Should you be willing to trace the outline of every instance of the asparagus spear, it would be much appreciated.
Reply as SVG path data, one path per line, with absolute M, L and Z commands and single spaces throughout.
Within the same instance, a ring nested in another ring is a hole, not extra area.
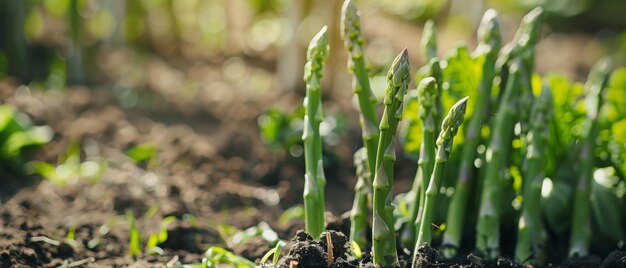
M 358 98 L 360 111 L 360 122 L 362 130 L 362 137 L 367 153 L 368 173 L 372 175 L 371 168 L 375 165 L 376 157 L 376 152 L 379 135 L 378 120 L 376 109 L 377 101 L 371 90 L 364 55 L 364 41 L 360 32 L 360 13 L 355 6 L 350 0 L 346 0 L 343 5 L 342 9 L 341 30 L 342 37 L 346 48 L 350 56 L 349 65 L 349 71 L 354 74 L 354 91 Z
M 587 81 L 585 84 L 585 101 L 587 112 L 582 132 L 582 147 L 579 153 L 579 174 L 577 186 L 574 195 L 574 203 L 571 234 L 570 239 L 569 256 L 586 256 L 589 252 L 589 244 L 591 233 L 590 208 L 590 188 L 595 159 L 596 140 L 599 132 L 598 120 L 598 115 L 603 102 L 603 89 L 607 87 L 612 67 L 609 58 L 603 58 L 592 67 Z
M 460 246 L 462 234 L 462 229 L 465 223 L 465 219 L 466 205 L 469 201 L 469 195 L 473 181 L 474 163 L 476 156 L 476 149 L 480 142 L 480 132 L 481 126 L 487 118 L 492 86 L 495 75 L 495 62 L 501 43 L 501 38 L 498 15 L 495 10 L 489 9 L 484 15 L 478 30 L 479 39 L 481 40 L 475 52 L 477 57 L 484 57 L 484 62 L 482 68 L 483 76 L 478 89 L 478 94 L 473 115 L 466 130 L 466 135 L 459 170 L 459 176 L 456 184 L 454 197 L 453 195 L 448 211 L 446 227 L 442 243 L 445 247 L 442 253 L 448 258 L 456 255 L 456 249 Z
M 428 20 L 425 24 L 423 29 L 421 41 L 421 45 L 424 55 L 425 61 L 427 62 L 436 57 L 437 57 L 437 50 L 436 29 L 433 20 Z
M 437 81 L 432 77 L 423 78 L 418 87 L 419 116 L 422 122 L 422 142 L 420 150 L 420 155 L 418 163 L 418 168 L 411 190 L 407 195 L 408 209 L 408 220 L 406 225 L 402 232 L 401 237 L 403 245 L 409 247 L 415 244 L 416 227 L 420 227 L 415 223 L 418 213 L 418 209 L 423 202 L 424 198 L 424 190 L 427 185 L 432 172 L 435 156 L 435 127 L 436 123 L 434 118 L 436 111 L 435 102 L 438 92 Z
M 396 264 L 398 260 L 396 249 L 396 243 L 394 226 L 393 221 L 393 211 L 394 207 L 392 204 L 393 167 L 396 158 L 395 154 L 394 141 L 398 123 L 401 119 L 402 111 L 402 102 L 406 93 L 410 77 L 410 66 L 406 47 L 395 59 L 388 73 L 387 78 L 388 85 L 386 91 L 384 102 L 385 107 L 380 125 L 380 135 L 378 145 L 373 186 L 374 191 L 373 218 L 373 261 L 375 265 L 388 266 Z
M 441 126 L 441 131 L 436 143 L 437 149 L 434 168 L 427 190 L 422 219 L 414 252 L 414 259 L 416 259 L 417 248 L 425 243 L 430 245 L 432 238 L 431 224 L 433 220 L 439 187 L 443 176 L 443 169 L 449 157 L 453 143 L 453 139 L 464 120 L 468 97 L 465 97 L 452 106 L 448 114 L 443 120 Z
M 370 175 L 367 169 L 368 159 L 367 150 L 364 146 L 355 152 L 354 157 L 354 164 L 356 168 L 357 180 L 355 188 L 355 196 L 352 209 L 350 213 L 350 218 L 351 222 L 350 229 L 350 240 L 355 242 L 359 245 L 363 246 L 367 244 L 366 237 L 366 233 L 368 226 L 368 196 L 371 191 L 371 184 Z
M 319 126 L 323 118 L 321 102 L 321 85 L 320 81 L 323 75 L 324 69 L 324 63 L 327 57 L 329 49 L 327 35 L 327 28 L 325 25 L 316 36 L 311 41 L 307 53 L 307 61 L 304 71 L 304 79 L 306 83 L 306 97 L 303 104 L 306 110 L 304 118 L 304 129 L 302 139 L 304 143 L 305 159 L 305 184 L 303 196 L 305 207 L 305 225 L 306 231 L 314 237 L 319 237 L 325 227 L 324 216 L 324 189 L 326 182 L 323 170 L 322 153 L 322 142 L 319 130 Z
M 541 255 L 542 247 L 540 247 L 541 241 L 545 234 L 541 217 L 540 203 L 541 199 L 541 189 L 545 173 L 546 158 L 545 147 L 550 137 L 549 126 L 550 119 L 552 115 L 552 94 L 547 84 L 544 84 L 540 96 L 536 99 L 532 108 L 531 121 L 531 129 L 528 137 L 528 147 L 526 156 L 527 162 L 526 168 L 524 172 L 523 191 L 523 206 L 521 215 L 518 226 L 518 235 L 515 256 L 517 262 L 522 263 L 535 256 L 533 263 L 538 264 L 542 262 L 539 258 Z
M 502 208 L 501 191 L 503 191 L 503 182 L 505 167 L 510 151 L 514 124 L 519 105 L 518 100 L 520 93 L 520 89 L 519 85 L 521 77 L 520 70 L 522 64 L 520 58 L 515 58 L 511 64 L 509 78 L 504 93 L 501 104 L 496 114 L 495 120 L 493 124 L 491 140 L 486 155 L 486 170 L 481 198 L 481 202 L 477 226 L 476 246 L 482 252 L 486 254 L 487 258 L 493 259 L 499 256 L 499 241 L 500 237 L 499 230 L 499 218 Z
M 543 8 L 537 7 L 527 14 L 524 17 L 512 41 L 502 48 L 501 52 L 496 62 L 496 74 L 499 74 L 501 79 L 500 83 L 501 87 L 500 95 L 504 92 L 503 87 L 507 85 L 508 73 L 508 69 L 512 59 L 522 56 L 524 59 L 523 69 L 527 78 L 523 78 L 530 86 L 530 76 L 532 75 L 534 62 L 534 48 L 539 41 L 541 29 L 543 24 Z
M 438 86 L 438 90 L 442 90 L 441 85 L 443 81 L 440 75 L 442 72 L 437 60 L 437 66 L 435 66 L 430 64 L 433 59 L 437 58 L 437 37 L 436 28 L 433 20 L 429 20 L 425 23 L 422 35 L 421 44 L 422 51 L 423 51 L 425 60 L 430 68 L 429 76 L 433 76 L 437 80 Z M 436 109 L 435 122 L 440 122 L 443 111 L 443 107 L 441 99 L 441 94 L 438 94 L 436 98 L 435 105 Z M 435 124 L 435 133 L 439 133 L 439 126 Z

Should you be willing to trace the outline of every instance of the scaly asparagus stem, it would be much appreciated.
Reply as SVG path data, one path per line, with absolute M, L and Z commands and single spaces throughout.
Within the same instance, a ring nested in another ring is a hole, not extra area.
M 441 91 L 442 89 L 441 84 L 442 86 L 443 79 L 441 79 L 441 69 L 437 60 L 437 67 L 430 64 L 433 59 L 437 58 L 437 37 L 436 28 L 433 20 L 428 20 L 425 24 L 423 29 L 421 41 L 421 47 L 424 54 L 424 58 L 430 67 L 429 77 L 430 76 L 434 77 L 437 81 L 438 85 L 438 90 Z M 435 122 L 440 122 L 443 111 L 443 107 L 441 99 L 441 94 L 438 94 L 436 98 L 435 105 L 436 109 Z M 435 129 L 435 134 L 440 132 L 439 125 L 436 124 Z
M 501 52 L 496 62 L 496 73 L 500 75 L 501 94 L 503 93 L 503 89 L 507 84 L 509 66 L 512 59 L 522 56 L 524 59 L 522 70 L 525 72 L 523 80 L 528 82 L 530 86 L 530 78 L 533 72 L 534 58 L 534 48 L 539 41 L 541 31 L 543 23 L 543 8 L 537 7 L 527 14 L 524 17 L 512 41 L 502 48 Z M 523 56 L 522 54 L 528 54 Z
M 478 36 L 481 41 L 478 46 L 475 53 L 477 57 L 484 57 L 484 62 L 482 68 L 483 77 L 480 83 L 477 96 L 473 115 L 466 130 L 466 135 L 460 165 L 458 178 L 453 196 L 448 210 L 446 227 L 443 239 L 443 243 L 444 247 L 443 252 L 444 256 L 449 258 L 456 255 L 456 250 L 460 247 L 462 232 L 465 222 L 465 214 L 469 200 L 469 195 L 473 181 L 474 163 L 476 156 L 476 149 L 481 140 L 480 134 L 481 126 L 487 118 L 492 86 L 495 75 L 495 63 L 501 44 L 501 37 L 498 16 L 496 10 L 490 9 L 484 15 L 478 30 Z
M 379 139 L 378 118 L 376 110 L 377 101 L 371 90 L 364 55 L 364 41 L 360 32 L 360 13 L 355 6 L 350 0 L 346 0 L 343 5 L 342 9 L 341 32 L 345 46 L 350 55 L 348 67 L 349 71 L 353 73 L 355 77 L 354 84 L 354 91 L 358 98 L 360 110 L 360 122 L 362 130 L 362 137 L 367 153 L 367 169 L 370 176 L 372 175 L 371 168 L 375 165 L 377 144 Z
M 368 226 L 368 195 L 371 194 L 371 184 L 370 175 L 367 169 L 368 162 L 367 150 L 364 146 L 355 152 L 354 157 L 354 164 L 356 168 L 357 182 L 355 188 L 355 196 L 352 209 L 350 213 L 350 218 L 351 222 L 350 229 L 350 240 L 355 241 L 358 245 L 363 246 L 367 244 L 366 233 Z
M 532 108 L 531 119 L 531 129 L 528 137 L 528 145 L 526 157 L 527 161 L 526 169 L 524 170 L 523 193 L 523 206 L 521 215 L 518 226 L 518 234 L 515 257 L 517 262 L 522 263 L 528 260 L 533 256 L 540 256 L 541 246 L 540 248 L 541 239 L 545 231 L 542 224 L 540 207 L 541 189 L 545 173 L 546 156 L 544 150 L 549 138 L 550 133 L 548 127 L 552 113 L 552 96 L 548 86 L 544 84 L 541 94 L 536 100 Z M 540 264 L 537 260 L 532 263 Z
M 574 202 L 571 234 L 570 239 L 569 256 L 586 256 L 589 252 L 589 244 L 591 233 L 590 208 L 590 186 L 594 167 L 596 142 L 599 130 L 598 123 L 598 115 L 603 102 L 602 93 L 608 82 L 612 66 L 608 58 L 604 58 L 594 65 L 591 70 L 587 81 L 585 85 L 585 103 L 587 110 L 586 120 L 583 126 L 582 135 L 583 141 L 579 156 L 579 174 L 577 186 L 574 195 Z
M 425 24 L 423 29 L 421 41 L 421 45 L 424 58 L 426 62 L 427 62 L 436 57 L 437 57 L 437 37 L 435 25 L 433 20 L 428 20 Z
M 306 110 L 304 118 L 304 129 L 302 139 L 304 143 L 305 159 L 305 184 L 303 196 L 305 207 L 305 230 L 317 239 L 325 228 L 324 211 L 324 189 L 326 182 L 323 170 L 322 151 L 322 143 L 319 130 L 319 126 L 323 118 L 321 102 L 321 85 L 320 81 L 324 71 L 324 63 L 327 57 L 329 49 L 327 35 L 327 28 L 325 25 L 316 36 L 311 41 L 307 53 L 307 61 L 304 72 L 304 79 L 306 83 L 306 97 L 303 104 Z
M 395 153 L 394 140 L 398 123 L 401 119 L 402 113 L 402 104 L 410 79 L 410 66 L 406 47 L 395 59 L 388 73 L 387 77 L 388 85 L 386 91 L 384 102 L 385 107 L 380 125 L 380 135 L 378 145 L 373 186 L 374 191 L 373 218 L 373 231 L 372 235 L 373 239 L 373 260 L 374 264 L 386 267 L 396 264 L 398 260 L 396 249 L 396 243 L 393 219 L 393 211 L 394 207 L 392 203 L 391 191 L 393 183 L 393 167 L 396 158 Z
M 453 143 L 453 139 L 464 120 L 468 97 L 465 97 L 452 106 L 448 114 L 443 120 L 441 126 L 441 131 L 437 140 L 437 149 L 434 169 L 427 190 L 422 219 L 414 252 L 414 260 L 418 256 L 416 255 L 418 247 L 424 244 L 430 244 L 432 239 L 432 225 L 437 200 L 437 196 L 443 175 L 443 169 L 449 157 Z
M 403 228 L 401 236 L 402 242 L 406 247 L 410 247 L 414 245 L 416 237 L 416 226 L 415 221 L 418 214 L 418 209 L 423 202 L 423 193 L 420 193 L 426 186 L 429 180 L 423 178 L 430 178 L 432 172 L 435 155 L 435 127 L 436 123 L 434 118 L 436 111 L 435 102 L 438 92 L 437 81 L 432 77 L 427 77 L 421 81 L 417 88 L 419 108 L 418 112 L 422 123 L 422 141 L 418 163 L 418 169 L 411 189 L 407 196 L 409 196 L 408 201 L 408 217 L 406 226 Z
M 502 202 L 501 197 L 505 167 L 510 151 L 514 124 L 519 105 L 518 100 L 520 93 L 520 89 L 519 85 L 521 77 L 520 70 L 522 62 L 517 58 L 512 61 L 509 71 L 509 77 L 501 103 L 496 115 L 492 130 L 492 135 L 490 143 L 486 153 L 486 170 L 477 225 L 477 230 L 476 245 L 479 250 L 486 254 L 487 258 L 492 259 L 499 256 L 499 241 L 500 237 L 499 230 L 499 218 L 501 211 Z

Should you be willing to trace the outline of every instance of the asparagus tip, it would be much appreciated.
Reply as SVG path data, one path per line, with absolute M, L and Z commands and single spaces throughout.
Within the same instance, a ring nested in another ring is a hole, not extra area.
M 489 41 L 493 40 L 500 41 L 500 27 L 499 23 L 498 14 L 494 9 L 488 9 L 485 13 L 481 21 L 480 26 L 478 30 L 478 35 L 479 39 L 486 43 L 492 43 Z
M 444 144 L 445 140 L 449 140 L 453 138 L 456 134 L 459 128 L 463 123 L 466 110 L 467 104 L 469 97 L 467 96 L 462 99 L 452 106 L 448 114 L 442 122 L 441 132 L 439 137 L 437 141 L 438 146 Z
M 350 38 L 350 32 L 354 30 L 355 26 L 359 20 L 359 13 L 356 7 L 351 0 L 346 0 L 343 4 L 341 12 L 341 25 L 340 23 L 341 30 L 340 32 L 343 38 L 346 39 Z
M 405 80 L 410 74 L 410 66 L 408 52 L 407 48 L 404 48 L 402 51 L 394 60 L 388 74 L 388 78 L 391 79 L 396 86 L 400 85 L 401 81 Z

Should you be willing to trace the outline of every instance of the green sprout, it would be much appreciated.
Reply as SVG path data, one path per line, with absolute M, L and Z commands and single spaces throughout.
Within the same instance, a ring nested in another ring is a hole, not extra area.
M 414 245 L 416 236 L 421 220 L 421 213 L 425 199 L 425 192 L 430 180 L 433 169 L 435 159 L 436 149 L 435 125 L 438 123 L 434 120 L 437 113 L 435 104 L 438 93 L 437 81 L 432 77 L 427 77 L 420 82 L 417 90 L 419 105 L 419 116 L 422 122 L 422 140 L 418 165 L 418 169 L 411 189 L 407 196 L 408 208 L 408 220 L 406 225 L 402 232 L 401 238 L 404 245 Z
M 591 235 L 590 189 L 595 159 L 596 140 L 599 132 L 598 119 L 598 115 L 604 102 L 602 94 L 608 83 L 611 73 L 612 66 L 611 61 L 607 58 L 603 58 L 591 68 L 585 87 L 585 103 L 587 108 L 586 119 L 584 123 L 582 136 L 583 140 L 579 154 L 579 161 L 580 165 L 578 173 L 577 184 L 574 195 L 574 202 L 569 252 L 569 256 L 585 256 L 589 254 L 589 246 Z
M 305 206 L 305 219 L 306 231 L 310 233 L 313 237 L 319 237 L 325 227 L 324 211 L 324 189 L 326 182 L 323 170 L 322 151 L 322 142 L 319 129 L 320 124 L 323 120 L 321 97 L 321 80 L 324 70 L 324 62 L 328 55 L 329 48 L 327 34 L 327 28 L 325 25 L 316 36 L 311 41 L 307 53 L 307 62 L 305 66 L 304 77 L 306 84 L 306 97 L 304 101 L 304 105 L 306 112 L 304 119 L 304 127 L 302 139 L 304 141 L 305 163 L 306 174 L 305 175 L 305 186 L 303 195 Z
M 398 124 L 402 116 L 402 103 L 407 90 L 410 77 L 410 67 L 407 49 L 404 49 L 394 60 L 387 76 L 388 83 L 384 100 L 385 107 L 379 127 L 380 131 L 380 135 L 378 144 L 374 178 L 373 181 L 373 226 L 372 230 L 373 246 L 373 260 L 374 264 L 384 266 L 392 265 L 398 262 L 393 216 L 394 207 L 392 203 L 391 191 L 394 179 L 393 174 L 393 167 L 396 159 L 395 150 L 395 136 Z
M 544 85 L 540 95 L 534 102 L 531 118 L 531 125 L 530 134 L 526 137 L 529 138 L 526 158 L 527 162 L 526 169 L 524 173 L 523 190 L 523 206 L 518 226 L 518 233 L 515 257 L 517 262 L 522 263 L 528 260 L 533 256 L 536 256 L 537 261 L 532 261 L 540 265 L 544 263 L 539 257 L 544 255 L 542 246 L 546 236 L 541 217 L 540 200 L 541 202 L 541 190 L 545 174 L 546 158 L 545 149 L 550 133 L 549 124 L 552 114 L 552 95 L 548 86 Z
M 440 132 L 436 142 L 437 148 L 432 175 L 425 193 L 425 199 L 422 220 L 419 229 L 417 241 L 414 248 L 414 260 L 418 248 L 424 244 L 430 244 L 432 240 L 432 226 L 437 198 L 443 175 L 445 165 L 448 161 L 452 148 L 453 140 L 464 120 L 468 97 L 465 97 L 452 106 L 447 116 L 443 119 Z
M 446 223 L 446 227 L 442 242 L 446 247 L 443 252 L 445 256 L 449 258 L 456 255 L 456 249 L 460 247 L 462 234 L 462 229 L 465 223 L 466 210 L 473 181 L 473 172 L 474 162 L 476 158 L 476 149 L 481 141 L 481 128 L 483 123 L 487 119 L 492 86 L 495 75 L 495 63 L 501 43 L 501 36 L 497 11 L 491 9 L 485 12 L 478 31 L 480 42 L 476 51 L 477 57 L 484 57 L 483 61 L 482 70 L 483 75 L 479 86 L 474 108 L 474 112 L 465 131 L 465 141 L 462 153 L 458 174 L 458 178 L 455 189 L 455 193 L 451 201 L 448 211 Z

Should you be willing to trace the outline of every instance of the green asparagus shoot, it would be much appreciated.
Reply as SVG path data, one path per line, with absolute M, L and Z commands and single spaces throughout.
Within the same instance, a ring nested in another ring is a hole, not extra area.
M 535 256 L 531 263 L 542 265 L 543 248 L 541 245 L 546 236 L 541 217 L 541 210 L 540 206 L 542 182 L 545 177 L 546 156 L 545 151 L 546 145 L 550 137 L 549 124 L 552 114 L 552 95 L 549 87 L 544 84 L 540 96 L 535 100 L 531 114 L 531 129 L 527 139 L 529 139 L 526 157 L 527 163 L 524 173 L 523 188 L 523 204 L 522 213 L 519 220 L 517 242 L 515 256 L 516 261 L 523 263 Z
M 474 113 L 465 131 L 465 143 L 462 152 L 462 157 L 460 165 L 458 178 L 455 189 L 455 193 L 451 201 L 447 216 L 446 227 L 442 242 L 446 247 L 443 251 L 444 255 L 449 258 L 456 254 L 456 249 L 460 247 L 462 233 L 462 229 L 465 224 L 465 217 L 466 209 L 473 181 L 473 169 L 476 156 L 476 149 L 481 141 L 480 131 L 483 123 L 487 119 L 492 86 L 495 75 L 495 63 L 501 44 L 501 36 L 498 15 L 495 10 L 489 9 L 484 15 L 478 30 L 478 35 L 480 42 L 475 52 L 477 57 L 484 57 L 483 68 L 482 72 L 483 76 L 478 89 L 478 95 L 476 99 Z
M 373 183 L 374 194 L 373 211 L 373 228 L 372 232 L 373 244 L 373 260 L 374 264 L 382 266 L 391 266 L 398 262 L 393 216 L 394 207 L 392 203 L 393 167 L 396 159 L 394 141 L 398 123 L 401 119 L 402 115 L 402 103 L 405 96 L 410 78 L 410 67 L 407 49 L 404 49 L 395 59 L 388 73 L 387 78 L 388 83 L 384 100 L 385 109 L 379 127 L 381 131 L 378 144 L 374 178 Z
M 465 97 L 452 106 L 447 116 L 443 119 L 440 132 L 436 142 L 437 150 L 435 158 L 434 169 L 426 191 L 426 195 L 421 223 L 419 229 L 418 238 L 415 245 L 414 258 L 415 259 L 418 247 L 424 244 L 430 244 L 432 239 L 432 228 L 431 224 L 433 223 L 437 196 L 443 175 L 444 169 L 443 169 L 449 158 L 453 144 L 453 140 L 464 120 L 468 97 Z
M 441 69 L 439 65 L 439 61 L 434 59 L 438 58 L 437 57 L 437 36 L 435 24 L 433 20 L 428 20 L 425 24 L 422 34 L 421 45 L 422 52 L 424 53 L 424 58 L 427 63 L 427 65 L 430 70 L 428 76 L 431 76 L 435 78 L 438 84 L 438 90 L 442 90 L 442 84 L 443 80 L 441 76 Z M 435 122 L 440 122 L 443 111 L 443 107 L 441 99 L 441 94 L 437 94 L 435 103 L 436 111 L 435 118 Z M 437 124 L 435 127 L 435 133 L 438 133 L 440 130 Z
M 593 66 L 589 74 L 588 80 L 585 84 L 585 102 L 587 109 L 586 118 L 583 128 L 582 138 L 584 139 L 582 143 L 578 158 L 580 167 L 578 173 L 577 184 L 574 195 L 574 203 L 569 252 L 569 256 L 585 256 L 589 254 L 589 246 L 591 235 L 590 202 L 590 188 L 595 159 L 596 140 L 599 132 L 598 119 L 599 112 L 604 101 L 602 95 L 604 90 L 607 86 L 611 73 L 612 66 L 609 58 L 603 58 Z
M 436 109 L 435 104 L 438 93 L 437 81 L 432 77 L 423 78 L 418 87 L 418 97 L 419 107 L 418 111 L 422 124 L 422 142 L 420 150 L 420 155 L 418 163 L 418 168 L 411 190 L 407 195 L 408 209 L 408 220 L 407 225 L 402 231 L 402 243 L 408 247 L 413 246 L 416 238 L 416 231 L 419 225 L 416 221 L 425 197 L 425 190 L 428 185 L 434 164 L 436 147 L 435 144 L 435 130 L 436 120 L 435 122 Z
M 500 247 L 499 243 L 500 237 L 499 230 L 500 222 L 500 213 L 503 201 L 501 196 L 504 186 L 505 165 L 511 150 L 511 143 L 513 135 L 514 124 L 518 110 L 518 105 L 517 100 L 520 94 L 521 65 L 522 63 L 520 59 L 515 59 L 511 64 L 509 77 L 502 100 L 495 117 L 492 128 L 492 135 L 490 143 L 486 153 L 486 168 L 476 232 L 476 247 L 490 259 L 496 258 L 500 253 Z
M 365 149 L 365 161 L 360 172 L 357 170 L 359 181 L 356 186 L 357 190 L 351 217 L 352 222 L 350 234 L 350 240 L 356 241 L 360 244 L 365 245 L 365 230 L 367 227 L 368 212 L 367 214 L 368 196 L 371 196 L 372 169 L 376 162 L 376 153 L 379 136 L 378 121 L 376 109 L 377 101 L 372 92 L 370 86 L 364 54 L 364 41 L 360 32 L 360 13 L 351 1 L 348 0 L 344 2 L 342 9 L 341 28 L 341 34 L 350 57 L 348 64 L 349 71 L 354 74 L 353 89 L 359 101 L 360 121 L 362 132 L 362 137 Z M 358 167 L 355 154 L 355 165 Z
M 421 46 L 424 58 L 426 62 L 427 62 L 436 57 L 437 57 L 437 37 L 436 28 L 433 20 L 428 20 L 425 24 L 423 29 L 421 41 Z
M 322 142 L 319 130 L 319 126 L 323 119 L 321 99 L 321 81 L 324 71 L 324 63 L 328 55 L 329 48 L 327 34 L 327 28 L 325 25 L 316 36 L 311 41 L 307 53 L 307 61 L 304 72 L 304 79 L 306 83 L 306 97 L 304 101 L 304 105 L 306 112 L 304 119 L 304 129 L 302 139 L 304 143 L 305 161 L 305 184 L 303 196 L 305 207 L 305 229 L 314 237 L 318 237 L 325 228 L 324 209 L 324 189 L 326 182 L 323 170 L 322 151 Z
M 352 209 L 350 213 L 350 218 L 351 222 L 350 229 L 350 240 L 355 242 L 360 245 L 366 245 L 366 234 L 368 227 L 368 197 L 371 193 L 371 184 L 370 175 L 367 169 L 367 149 L 364 147 L 355 152 L 354 157 L 354 164 L 356 168 L 357 180 L 355 188 L 355 196 Z

